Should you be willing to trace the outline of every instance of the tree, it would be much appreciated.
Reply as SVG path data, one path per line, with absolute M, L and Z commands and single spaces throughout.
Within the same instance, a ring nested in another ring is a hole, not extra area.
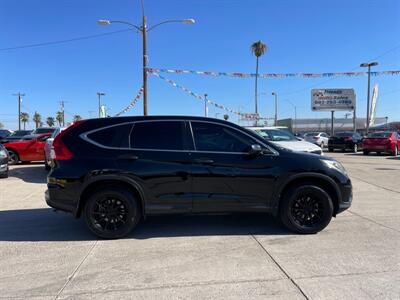
M 35 112 L 35 114 L 34 114 L 32 119 L 35 123 L 35 127 L 36 129 L 40 126 L 41 120 L 41 115 L 39 113 Z
M 224 114 L 223 118 L 225 118 L 223 119 L 227 121 L 229 119 L 229 115 L 228 114 Z
M 73 120 L 73 122 L 76 122 L 83 119 L 82 118 L 80 115 L 74 115 Z
M 259 61 L 259 57 L 261 57 L 267 50 L 267 46 L 260 40 L 256 42 L 255 42 L 251 45 L 251 49 L 252 53 L 256 56 L 256 69 L 255 88 L 255 112 L 257 115 L 258 111 L 258 103 L 257 99 L 258 89 L 258 77 Z
M 55 121 L 54 117 L 47 117 L 46 122 L 49 127 L 53 127 L 55 123 Z
M 63 122 L 64 122 L 63 117 L 63 113 L 62 111 L 58 111 L 56 115 L 56 119 L 59 125 L 60 127 Z
M 29 122 L 29 114 L 25 112 L 21 112 L 20 117 L 21 122 L 23 122 L 23 127 L 25 131 L 26 128 L 26 123 Z

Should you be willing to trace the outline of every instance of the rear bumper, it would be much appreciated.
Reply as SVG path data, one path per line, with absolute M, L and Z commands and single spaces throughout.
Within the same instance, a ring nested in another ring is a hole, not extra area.
M 61 192 L 61 188 L 56 186 L 57 185 L 52 185 L 48 184 L 48 188 L 45 192 L 45 200 L 48 206 L 49 206 L 57 210 L 59 210 L 70 213 L 76 216 L 77 207 L 75 201 L 70 199 L 66 199 L 62 196 L 66 193 Z
M 371 145 L 363 145 L 363 150 L 374 152 L 374 151 L 391 152 L 394 150 L 389 146 L 383 145 L 375 145 L 377 146 Z
M 353 149 L 354 145 L 355 144 L 335 144 L 329 143 L 328 146 L 329 148 L 338 149 Z

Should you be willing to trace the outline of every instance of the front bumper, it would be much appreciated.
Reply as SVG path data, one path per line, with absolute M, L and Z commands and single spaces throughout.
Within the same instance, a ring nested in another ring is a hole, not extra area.
M 349 183 L 341 186 L 341 200 L 338 204 L 338 208 L 337 213 L 338 214 L 344 211 L 350 207 L 353 199 L 352 186 L 350 182 Z

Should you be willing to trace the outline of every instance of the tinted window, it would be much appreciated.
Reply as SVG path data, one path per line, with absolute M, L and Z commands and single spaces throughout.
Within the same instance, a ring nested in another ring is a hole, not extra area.
M 88 135 L 88 138 L 95 142 L 104 146 L 116 148 L 129 148 L 129 135 L 133 124 L 127 124 L 123 125 L 114 126 L 110 127 L 96 131 Z
M 44 142 L 45 141 L 51 136 L 48 135 L 38 138 L 38 141 Z
M 39 128 L 37 129 L 32 133 L 37 134 L 50 133 L 54 131 L 56 129 L 54 128 Z
M 153 122 L 141 122 L 135 123 L 131 136 L 131 147 L 134 148 L 144 149 L 167 150 L 184 150 L 184 123 L 179 121 L 155 121 Z
M 267 140 L 272 141 L 297 141 L 296 137 L 288 131 L 276 129 L 257 129 L 256 132 L 261 135 L 261 136 Z
M 238 131 L 222 125 L 198 122 L 192 122 L 192 127 L 196 148 L 197 150 L 202 151 L 230 152 L 247 152 L 250 146 L 255 143 L 251 138 L 244 134 Z
M 375 133 L 371 133 L 367 136 L 369 137 L 374 138 L 389 138 L 392 134 L 392 132 L 373 132 Z

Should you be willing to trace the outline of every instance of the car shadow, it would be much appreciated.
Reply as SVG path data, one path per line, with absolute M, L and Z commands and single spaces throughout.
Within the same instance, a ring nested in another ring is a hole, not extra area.
M 400 160 L 400 156 L 389 156 L 391 157 L 386 157 L 386 159 L 399 160 Z
M 13 177 L 18 178 L 24 181 L 24 182 L 33 183 L 46 183 L 47 179 L 46 178 L 48 173 L 49 172 L 44 169 L 44 165 L 42 164 L 37 164 L 33 165 L 26 165 L 22 167 L 18 166 L 11 166 L 9 169 L 9 177 L 11 178 Z
M 202 215 L 168 216 L 150 217 L 139 223 L 137 227 L 127 238 L 130 239 L 145 239 L 165 237 L 203 236 L 244 235 L 287 235 L 292 233 L 287 230 L 277 221 L 271 216 L 264 214 L 246 214 L 224 215 Z M 56 212 L 49 208 L 37 208 L 35 209 L 28 209 L 0 211 L 0 241 L 12 241 L 16 242 L 37 241 L 79 241 L 96 240 L 96 238 L 87 228 L 83 219 L 74 220 L 71 215 L 61 212 Z

